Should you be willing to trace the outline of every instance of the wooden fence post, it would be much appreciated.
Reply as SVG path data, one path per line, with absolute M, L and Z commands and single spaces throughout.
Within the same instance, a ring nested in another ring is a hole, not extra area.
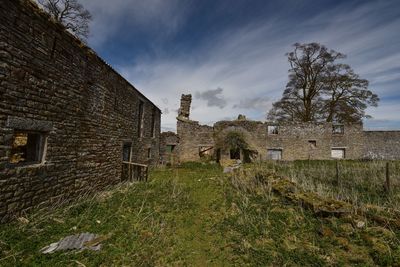
M 390 165 L 389 162 L 390 161 L 386 162 L 386 179 L 385 186 L 386 192 L 390 192 L 390 174 L 389 169 Z

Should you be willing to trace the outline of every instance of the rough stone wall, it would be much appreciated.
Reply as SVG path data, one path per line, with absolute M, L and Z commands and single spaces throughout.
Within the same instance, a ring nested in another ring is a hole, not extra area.
M 182 94 L 181 99 L 181 103 L 180 108 L 178 112 L 178 117 L 182 119 L 189 119 L 190 113 L 190 109 L 192 98 L 191 94 L 185 95 L 186 94 Z
M 392 160 L 396 159 L 400 159 L 400 131 L 364 131 L 365 140 L 363 153 L 363 157 L 373 159 L 388 159 Z
M 185 116 L 178 116 L 177 131 L 180 140 L 177 152 L 181 161 L 195 161 L 200 159 L 199 152 L 199 147 L 210 146 L 214 147 L 215 156 L 224 159 L 230 158 L 230 151 L 216 148 L 218 142 L 224 139 L 225 135 L 231 131 L 236 131 L 242 133 L 251 150 L 259 152 L 254 159 L 259 160 L 266 160 L 268 149 L 282 150 L 282 160 L 320 159 L 332 159 L 332 149 L 344 149 L 346 159 L 376 158 L 383 159 L 400 159 L 400 131 L 367 132 L 363 130 L 362 124 L 343 124 L 343 133 L 333 133 L 333 123 L 288 123 L 278 125 L 278 134 L 268 134 L 268 126 L 276 126 L 273 124 L 247 120 L 241 115 L 238 120 L 216 122 L 213 127 L 203 125 L 189 119 L 190 103 L 191 99 L 190 95 L 182 95 L 180 110 L 185 110 Z
M 200 147 L 209 147 L 214 146 L 214 132 L 213 127 L 205 125 L 201 125 L 196 121 L 184 121 L 178 120 L 177 125 L 177 132 L 180 141 L 177 152 L 179 156 L 179 162 L 191 161 L 195 161 L 200 159 L 199 152 Z
M 257 121 L 243 120 L 234 120 L 232 121 L 219 121 L 214 124 L 215 140 L 222 140 L 217 142 L 222 142 L 227 134 L 232 131 L 241 133 L 245 139 L 246 142 L 251 150 L 254 150 L 260 152 L 256 159 L 261 159 L 264 153 L 261 151 L 265 151 L 267 131 L 266 133 L 265 126 L 262 122 Z M 220 150 L 220 159 L 230 159 L 230 151 L 226 150 Z
M 177 134 L 173 132 L 162 132 L 160 136 L 160 163 L 163 164 L 174 164 L 178 160 L 178 156 L 177 151 L 179 143 L 179 138 Z M 171 151 L 167 151 L 167 146 L 174 146 L 174 148 L 172 152 Z
M 275 135 L 267 134 L 266 141 L 266 149 L 282 149 L 282 159 L 285 160 L 308 159 L 331 159 L 331 149 L 334 147 L 344 148 L 346 152 L 346 159 L 355 159 L 361 157 L 362 145 L 358 145 L 363 142 L 362 127 L 361 125 L 344 125 L 344 134 L 332 134 L 332 123 L 323 123 L 319 124 L 311 123 L 292 123 L 279 125 L 279 133 Z M 312 146 L 310 142 L 315 142 L 316 146 Z M 268 123 L 267 122 L 265 127 L 267 132 Z M 266 150 L 264 156 L 266 159 Z
M 362 125 L 344 125 L 344 134 L 332 134 L 332 123 L 317 124 L 313 123 L 294 123 L 278 125 L 278 134 L 268 134 L 268 126 L 274 126 L 274 124 L 252 121 L 236 120 L 234 121 L 221 121 L 214 124 L 216 138 L 220 138 L 230 131 L 237 131 L 243 133 L 244 136 L 251 149 L 258 151 L 257 159 L 262 160 L 267 160 L 267 149 L 278 149 L 282 150 L 282 160 L 310 159 L 331 159 L 331 147 L 338 147 L 346 149 L 346 158 L 350 159 L 361 158 L 363 143 Z M 222 151 L 221 158 L 227 158 L 230 156 L 228 151 Z M 316 146 L 312 146 L 310 142 L 316 143 Z
M 331 130 L 322 125 L 306 124 L 298 124 L 283 124 L 278 126 L 278 134 L 274 135 L 267 133 L 266 142 L 266 147 L 263 158 L 267 159 L 267 149 L 282 149 L 282 159 L 286 160 L 303 159 L 309 159 L 330 158 L 330 140 Z M 312 148 L 309 142 L 312 140 L 316 142 L 316 147 Z M 269 124 L 267 123 L 265 127 L 266 132 Z
M 119 182 L 121 178 L 123 142 L 132 142 L 132 160 L 143 164 L 155 164 L 159 159 L 160 110 L 102 60 L 91 50 L 83 45 L 60 25 L 51 21 L 47 15 L 39 11 L 36 6 L 29 1 L 21 0 L 0 0 L 0 221 L 5 221 L 34 207 L 51 205 L 56 202 L 74 199 L 89 191 L 101 190 L 107 186 Z M 11 164 L 10 157 L 13 135 L 16 130 L 24 130 L 40 132 L 46 139 L 46 144 L 44 161 L 37 164 L 22 166 Z M 143 101 L 144 112 L 140 138 L 138 131 L 139 101 Z M 154 135 L 152 129 L 154 117 Z
M 361 159 L 363 155 L 363 148 L 366 141 L 364 138 L 363 125 L 361 124 L 344 124 L 344 134 L 332 134 L 332 124 L 328 123 L 325 125 L 330 128 L 332 139 L 330 147 L 334 147 L 345 148 L 345 159 Z
M 178 155 L 178 161 L 182 162 L 189 161 L 195 161 L 200 159 L 200 149 L 204 147 L 214 147 L 214 131 L 212 127 L 205 125 L 200 125 L 198 121 L 194 121 L 190 120 L 190 109 L 192 97 L 190 94 L 186 95 L 182 94 L 180 108 L 178 112 L 177 123 L 177 134 L 179 138 L 179 145 L 176 151 Z

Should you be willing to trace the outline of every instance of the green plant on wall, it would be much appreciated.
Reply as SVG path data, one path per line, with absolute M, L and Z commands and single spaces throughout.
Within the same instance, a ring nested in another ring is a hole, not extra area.
M 231 131 L 227 133 L 224 139 L 225 149 L 236 150 L 240 149 L 241 150 L 247 150 L 249 146 L 245 140 L 244 136 L 241 132 L 235 131 Z
M 226 151 L 230 151 L 231 155 L 231 157 L 237 155 L 240 157 L 240 152 L 243 156 L 243 161 L 246 162 L 251 162 L 251 158 L 253 157 L 254 151 L 250 149 L 250 145 L 246 142 L 245 137 L 243 133 L 238 131 L 229 131 L 221 137 L 217 139 L 216 148 L 219 149 Z

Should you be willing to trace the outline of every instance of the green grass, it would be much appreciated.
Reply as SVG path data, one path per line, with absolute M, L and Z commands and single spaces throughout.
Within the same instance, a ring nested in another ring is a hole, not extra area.
M 398 266 L 400 262 L 400 232 L 396 229 L 376 224 L 365 216 L 354 214 L 337 218 L 333 216 L 319 217 L 310 210 L 305 209 L 301 206 L 289 201 L 284 197 L 276 195 L 273 191 L 269 178 L 276 176 L 270 168 L 250 165 L 243 171 L 236 172 L 230 180 L 232 186 L 228 188 L 228 203 L 231 207 L 221 231 L 231 231 L 231 242 L 235 252 L 247 265 L 254 266 L 355 266 Z M 357 221 L 364 221 L 367 227 L 357 228 Z
M 223 175 L 220 167 L 214 164 L 189 163 L 176 168 L 167 168 L 152 170 L 149 183 L 137 183 L 121 185 L 111 190 L 86 199 L 77 204 L 59 208 L 51 212 L 37 212 L 27 217 L 30 223 L 16 222 L 0 226 L 0 266 L 272 266 L 335 266 L 352 265 L 367 266 L 400 264 L 400 238 L 399 231 L 370 222 L 365 218 L 360 218 L 368 224 L 360 229 L 354 226 L 353 218 L 318 217 L 312 212 L 275 194 L 269 185 L 257 182 L 256 173 L 260 166 L 246 166 L 254 171 L 249 171 L 244 175 L 240 172 L 233 175 Z M 41 248 L 66 236 L 82 232 L 90 232 L 111 237 L 103 243 L 102 251 L 62 252 L 44 255 L 39 252 Z M 264 173 L 273 172 L 272 168 L 263 166 Z
M 273 161 L 256 164 L 260 168 L 265 168 L 273 170 L 276 174 L 287 177 L 311 191 L 327 196 L 351 202 L 355 205 L 369 204 L 373 204 L 385 207 L 396 208 L 400 200 L 400 161 L 389 161 L 389 165 L 391 189 L 390 193 L 385 192 L 386 170 L 386 161 L 357 161 L 347 160 L 338 162 L 338 168 L 339 172 L 337 178 L 336 171 L 336 162 L 332 161 L 314 160 L 310 161 L 306 160 L 299 160 L 290 162 L 277 162 Z

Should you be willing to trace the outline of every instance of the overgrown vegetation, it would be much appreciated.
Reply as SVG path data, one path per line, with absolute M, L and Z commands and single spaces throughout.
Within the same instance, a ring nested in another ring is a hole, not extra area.
M 297 204 L 292 200 L 308 198 L 309 203 L 312 203 L 314 194 L 303 191 L 296 192 L 289 180 L 276 178 L 276 174 L 267 168 L 254 167 L 243 171 L 236 172 L 231 179 L 232 187 L 228 187 L 228 203 L 231 207 L 221 231 L 231 231 L 229 237 L 237 257 L 243 259 L 248 265 L 255 266 L 363 266 L 373 266 L 377 265 L 390 266 L 400 265 L 399 232 L 397 228 L 393 228 L 383 221 L 376 222 L 355 212 L 331 215 L 317 212 L 313 209 L 305 208 L 302 201 Z M 389 214 L 399 222 L 398 212 Z M 377 216 L 380 211 L 374 210 L 370 217 Z M 325 203 L 330 203 L 328 198 Z M 275 191 L 281 191 L 278 195 Z
M 189 164 L 182 168 L 154 170 L 150 176 L 151 181 L 146 183 L 125 184 L 113 190 L 99 194 L 78 204 L 56 210 L 49 213 L 37 212 L 23 220 L 0 226 L 0 266 L 84 266 L 138 266 L 180 266 L 190 262 L 197 266 L 203 266 L 213 262 L 218 262 L 222 256 L 219 252 L 219 248 L 224 246 L 222 236 L 212 227 L 224 216 L 222 187 L 218 186 L 217 175 L 221 173 L 219 166 L 215 165 Z M 66 236 L 86 232 L 112 236 L 104 243 L 101 252 L 86 251 L 78 252 L 59 252 L 45 256 L 39 252 L 41 248 Z
M 378 265 L 395 266 L 400 264 L 400 233 L 395 223 L 399 222 L 398 211 L 377 206 L 359 213 L 360 204 L 348 213 L 322 216 L 296 199 L 288 197 L 287 192 L 299 198 L 305 198 L 310 190 L 318 189 L 317 183 L 325 186 L 323 190 L 317 190 L 319 201 L 338 195 L 328 193 L 329 183 L 323 183 L 323 177 L 317 178 L 317 173 L 310 178 L 313 183 L 306 184 L 306 172 L 300 174 L 305 162 L 296 162 L 286 165 L 269 163 L 248 165 L 230 175 L 224 175 L 217 164 L 188 163 L 176 168 L 165 168 L 151 171 L 149 183 L 125 184 L 76 204 L 47 213 L 38 212 L 16 222 L 0 226 L 0 266 L 270 266 L 299 266 L 337 266 L 348 265 L 371 266 Z M 38 252 L 41 248 L 66 236 L 83 232 L 90 232 L 111 237 L 104 242 L 101 251 L 61 252 L 45 255 Z M 292 181 L 296 179 L 292 171 L 299 171 L 296 184 L 287 179 L 279 178 L 280 174 L 292 174 Z M 368 193 L 371 187 L 357 191 L 357 197 Z M 313 162 L 316 170 L 322 162 Z M 327 171 L 319 173 L 330 179 Z M 356 163 L 340 162 L 349 165 Z M 372 200 L 375 204 L 381 201 Z
M 264 168 L 272 170 L 276 174 L 287 177 L 309 191 L 313 191 L 321 195 L 350 202 L 355 206 L 359 206 L 365 204 L 372 204 L 390 208 L 397 208 L 400 201 L 400 162 L 396 161 L 389 161 L 390 193 L 385 189 L 387 161 L 353 161 L 349 160 L 343 161 L 339 161 L 297 160 L 299 161 L 285 162 L 273 161 L 260 163 L 257 168 Z
M 256 153 L 246 141 L 244 133 L 236 130 L 232 130 L 217 138 L 216 147 L 217 150 L 221 150 L 230 151 L 231 158 L 235 158 L 240 159 L 240 154 L 243 153 L 243 161 L 247 163 L 251 162 L 251 159 Z

